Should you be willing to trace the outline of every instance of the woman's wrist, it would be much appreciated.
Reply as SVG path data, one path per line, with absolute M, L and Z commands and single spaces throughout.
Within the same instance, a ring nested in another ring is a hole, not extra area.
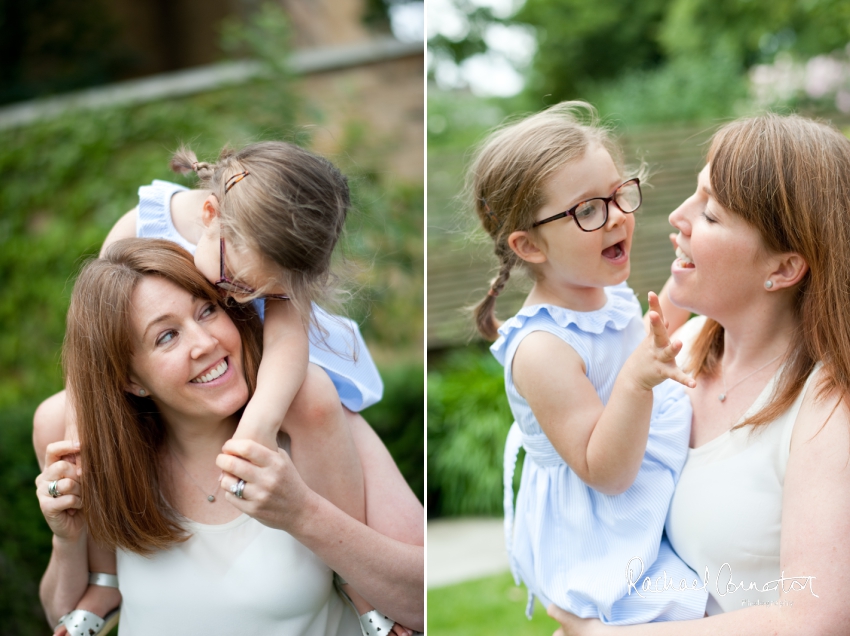
M 293 510 L 286 520 L 286 527 L 282 528 L 298 539 L 311 537 L 315 534 L 316 524 L 322 512 L 323 507 L 333 505 L 309 488 L 304 485 L 301 500 L 301 505 L 293 506 Z
M 82 547 L 86 547 L 87 537 L 85 531 L 79 531 L 76 536 L 64 537 L 54 533 L 52 539 L 52 543 L 54 551 L 65 552 L 74 552 Z

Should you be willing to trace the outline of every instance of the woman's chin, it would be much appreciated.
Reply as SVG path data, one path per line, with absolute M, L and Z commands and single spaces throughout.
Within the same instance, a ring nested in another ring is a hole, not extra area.
M 687 292 L 679 287 L 674 280 L 667 291 L 668 298 L 672 304 L 679 308 L 688 310 L 694 313 L 701 313 L 692 300 L 693 300 Z

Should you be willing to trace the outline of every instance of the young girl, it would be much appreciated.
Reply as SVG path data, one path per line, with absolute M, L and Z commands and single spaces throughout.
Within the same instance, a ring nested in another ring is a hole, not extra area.
M 680 343 L 669 342 L 656 296 L 650 294 L 650 335 L 645 334 L 639 304 L 627 284 L 635 212 L 641 204 L 640 179 L 624 177 L 618 152 L 605 130 L 596 125 L 594 109 L 583 102 L 566 102 L 492 133 L 483 145 L 470 169 L 468 183 L 481 224 L 494 241 L 500 272 L 474 313 L 479 331 L 494 343 L 490 349 L 505 368 L 506 391 L 515 419 L 506 448 L 506 535 L 513 573 L 529 590 L 528 614 L 530 618 L 535 595 L 547 607 L 553 604 L 581 617 L 597 617 L 611 625 L 702 617 L 707 597 L 698 576 L 678 558 L 662 535 L 667 509 L 688 448 L 691 408 L 680 384 L 695 385 L 674 363 Z M 520 312 L 499 327 L 493 307 L 514 266 L 524 266 L 535 282 Z M 512 477 L 520 444 L 527 452 L 513 522 Z
M 201 191 L 159 181 L 139 189 L 141 204 L 118 222 L 105 241 L 104 248 L 127 236 L 167 238 L 194 252 L 196 267 L 224 292 L 242 301 L 255 300 L 261 313 L 265 310 L 263 341 L 264 350 L 255 393 L 243 413 L 235 438 L 248 438 L 277 450 L 277 436 L 293 398 L 302 388 L 309 361 L 325 368 L 337 388 L 342 405 L 356 412 L 380 399 L 381 381 L 354 323 L 328 314 L 313 303 L 329 291 L 331 255 L 342 230 L 349 204 L 347 180 L 330 162 L 296 146 L 280 142 L 262 142 L 236 152 L 225 148 L 216 164 L 202 163 L 190 150 L 182 149 L 172 158 L 172 169 L 182 172 L 194 171 L 200 179 Z M 345 493 L 341 498 L 350 501 L 348 514 L 365 523 L 365 496 L 361 466 L 345 418 L 337 418 L 319 430 L 286 430 L 294 452 L 310 455 L 314 473 L 302 476 L 318 494 Z M 81 602 L 81 609 L 102 616 L 117 603 L 115 578 L 96 574 Z M 394 622 L 373 609 L 352 589 L 342 582 L 341 589 L 360 617 L 364 635 L 390 631 Z M 114 555 L 90 544 L 90 571 L 115 573 Z M 189 477 L 214 505 L 217 490 L 195 477 L 203 471 L 190 471 L 175 457 L 174 473 Z M 226 359 L 192 382 L 210 382 L 228 369 Z M 151 397 L 144 386 L 130 387 L 139 397 Z M 308 403 L 330 399 L 328 395 L 308 395 Z M 84 614 L 74 613 L 63 625 L 76 624 Z M 227 495 L 241 497 L 240 482 Z

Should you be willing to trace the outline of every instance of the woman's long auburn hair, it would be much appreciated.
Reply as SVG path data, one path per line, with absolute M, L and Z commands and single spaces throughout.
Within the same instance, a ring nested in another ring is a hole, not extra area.
M 134 396 L 126 390 L 133 351 L 133 337 L 130 319 L 133 312 L 132 297 L 137 284 L 148 275 L 161 277 L 197 297 L 216 303 L 231 317 L 240 333 L 243 347 L 243 365 L 250 395 L 254 391 L 261 352 L 262 327 L 257 315 L 250 306 L 222 300 L 216 289 L 195 267 L 191 254 L 170 241 L 151 239 L 127 239 L 116 242 L 102 258 L 91 260 L 83 267 L 73 290 L 62 357 L 69 402 L 76 417 L 81 446 L 82 482 L 82 509 L 89 531 L 96 542 L 110 549 L 120 548 L 140 554 L 150 554 L 188 538 L 178 515 L 162 494 L 165 489 L 160 477 L 160 453 L 166 433 L 162 419 L 151 399 Z
M 797 252 L 808 262 L 809 270 L 796 288 L 794 309 L 797 325 L 782 373 L 769 404 L 737 426 L 758 426 L 772 422 L 792 405 L 818 361 L 824 364 L 818 388 L 820 397 L 833 392 L 843 401 L 850 393 L 850 140 L 828 125 L 798 116 L 767 115 L 735 121 L 721 128 L 713 137 L 708 154 L 711 187 L 718 203 L 758 230 L 766 250 L 776 253 Z M 714 320 L 708 318 L 692 348 L 688 366 L 694 375 L 718 373 L 724 347 L 724 328 Z

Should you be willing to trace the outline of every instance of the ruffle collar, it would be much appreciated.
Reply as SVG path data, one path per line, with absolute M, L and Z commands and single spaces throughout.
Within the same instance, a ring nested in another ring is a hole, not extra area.
M 621 332 L 637 316 L 641 316 L 641 307 L 633 291 L 625 284 L 605 288 L 607 302 L 601 309 L 588 312 L 581 312 L 550 304 L 541 304 L 524 307 L 514 316 L 503 323 L 499 330 L 500 337 L 490 348 L 495 355 L 505 346 L 511 334 L 525 326 L 527 322 L 539 314 L 545 313 L 559 326 L 565 328 L 573 324 L 584 333 L 601 334 L 607 327 Z

